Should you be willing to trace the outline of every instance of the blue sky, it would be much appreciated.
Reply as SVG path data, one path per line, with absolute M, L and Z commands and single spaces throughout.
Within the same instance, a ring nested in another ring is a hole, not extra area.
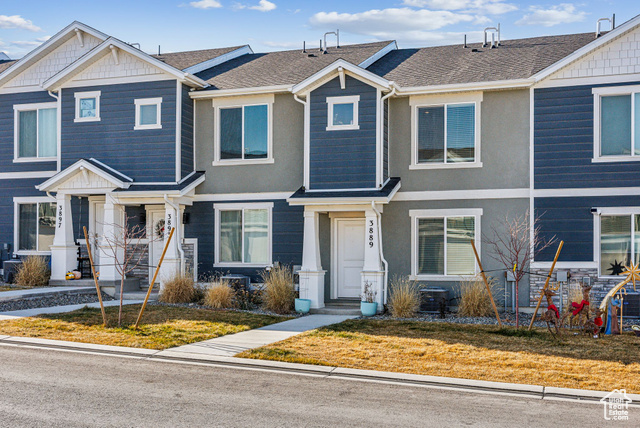
M 481 40 L 483 28 L 501 23 L 502 39 L 594 31 L 596 19 L 616 14 L 616 23 L 621 23 L 640 13 L 640 4 L 633 0 L 584 0 L 577 2 L 563 2 L 492 0 L 401 0 L 383 1 L 329 0 L 309 2 L 278 0 L 127 0 L 84 1 L 70 0 L 0 0 L 0 49 L 13 58 L 21 57 L 75 19 L 129 43 L 140 43 L 143 50 L 152 53 L 157 51 L 159 44 L 164 52 L 250 44 L 255 52 L 299 48 L 305 39 L 308 46 L 316 46 L 325 31 L 340 29 L 342 44 L 395 39 L 402 48 L 460 43 L 465 33 L 470 41 Z

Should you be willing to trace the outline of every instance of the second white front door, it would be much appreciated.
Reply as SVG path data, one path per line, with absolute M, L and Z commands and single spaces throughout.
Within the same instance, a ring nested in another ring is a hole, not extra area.
M 359 298 L 361 293 L 361 274 L 364 264 L 365 221 L 365 219 L 339 219 L 335 219 L 336 235 L 335 249 L 336 253 L 335 263 L 336 273 L 334 277 L 337 283 L 337 298 Z

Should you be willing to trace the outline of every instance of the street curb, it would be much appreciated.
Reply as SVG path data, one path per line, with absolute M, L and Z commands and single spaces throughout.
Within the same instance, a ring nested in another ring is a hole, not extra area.
M 54 340 L 48 339 L 8 336 L 0 336 L 0 345 L 39 348 L 71 352 L 98 354 L 166 362 L 200 364 L 254 370 L 260 370 L 339 379 L 352 379 L 362 381 L 391 383 L 472 392 L 479 392 L 542 399 L 555 399 L 599 403 L 600 399 L 608 395 L 611 391 L 598 391 L 487 381 L 402 373 L 377 371 L 329 366 L 315 365 L 199 354 L 170 350 L 157 350 Z M 640 394 L 627 393 L 633 407 L 640 406 Z

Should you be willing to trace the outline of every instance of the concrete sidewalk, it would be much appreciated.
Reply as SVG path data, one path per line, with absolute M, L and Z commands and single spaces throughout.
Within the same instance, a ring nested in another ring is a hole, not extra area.
M 339 323 L 358 316 L 344 315 L 309 315 L 306 316 L 239 333 L 224 336 L 192 344 L 171 348 L 171 352 L 179 352 L 195 354 L 203 354 L 230 357 L 244 351 L 264 346 L 273 343 L 281 341 L 304 332 L 328 325 Z
M 0 301 L 4 301 L 27 298 L 58 294 L 77 293 L 83 294 L 96 291 L 96 287 L 72 286 L 67 287 L 43 287 L 28 289 L 6 291 L 0 292 Z
M 99 308 L 100 306 L 99 302 L 95 302 L 93 303 L 89 303 L 81 304 L 39 308 L 23 310 L 0 312 L 0 320 L 6 320 L 20 318 L 37 316 L 43 314 L 65 313 L 84 308 L 84 307 Z M 104 306 L 107 307 L 118 306 L 120 301 L 114 300 L 112 301 L 104 301 Z M 143 303 L 142 300 L 125 300 L 122 305 L 139 304 Z

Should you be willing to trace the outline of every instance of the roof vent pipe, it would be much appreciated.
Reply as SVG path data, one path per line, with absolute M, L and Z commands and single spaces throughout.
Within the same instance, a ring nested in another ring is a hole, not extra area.
M 464 37 L 464 41 L 463 48 L 467 48 L 467 36 L 465 33 Z
M 601 18 L 597 20 L 595 37 L 597 38 L 601 36 L 601 23 L 604 21 L 608 21 L 610 24 L 612 30 L 614 26 L 615 15 L 611 18 Z
M 497 27 L 488 27 L 484 29 L 484 40 L 483 47 L 487 47 L 488 45 L 488 41 L 487 32 L 490 31 L 497 33 L 497 40 L 498 38 L 497 46 L 501 45 L 500 44 L 500 25 L 499 23 Z M 492 41 L 492 48 L 494 43 Z
M 138 50 L 142 49 L 141 48 L 141 47 L 140 43 L 130 43 L 129 45 L 133 47 L 137 47 Z
M 339 30 L 334 31 L 336 32 L 328 32 L 324 33 L 323 37 L 324 41 L 324 53 L 327 53 L 327 45 L 326 36 L 329 35 L 335 35 L 337 39 L 337 47 L 339 47 Z
M 495 38 L 495 32 L 492 32 L 491 35 L 491 44 L 490 49 L 493 49 L 497 47 L 497 46 Z
M 303 48 L 302 53 L 306 53 L 306 41 L 303 41 Z

